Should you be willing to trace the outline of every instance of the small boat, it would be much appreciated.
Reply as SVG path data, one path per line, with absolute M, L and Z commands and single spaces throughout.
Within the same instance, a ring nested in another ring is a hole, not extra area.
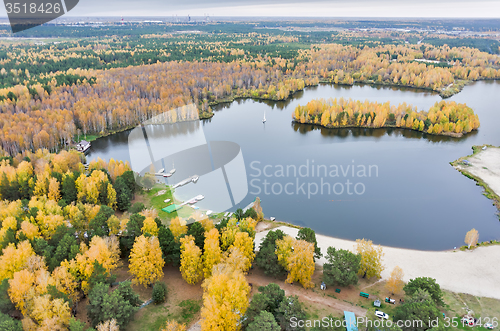
M 164 200 L 165 203 L 167 203 L 171 201 L 171 199 L 168 199 Z
M 482 149 L 482 150 L 486 150 L 487 148 L 487 146 L 483 146 Z
M 166 170 L 163 168 L 159 170 L 158 173 L 162 173 Z
M 80 141 L 76 146 L 76 150 L 79 152 L 85 153 L 91 147 L 91 143 L 84 140 Z
M 274 217 L 270 217 L 270 221 L 274 221 L 277 219 Z
M 196 183 L 198 181 L 199 177 L 200 176 L 195 176 L 193 177 L 192 178 L 192 182 Z
M 190 207 L 194 209 L 194 210 L 198 210 L 200 208 L 198 207 L 193 205 Z
M 210 210 L 209 209 L 206 213 L 207 217 L 208 216 L 214 212 Z
M 174 166 L 174 163 L 173 166 L 172 171 L 171 169 L 169 173 L 172 175 L 176 172 L 176 170 Z
M 170 173 L 167 173 L 163 174 L 163 177 L 170 177 L 173 175 Z
M 198 201 L 200 201 L 204 199 L 205 198 L 204 195 L 199 195 L 194 198 L 195 199 Z
M 266 121 L 265 112 L 264 114 L 263 123 L 267 122 Z

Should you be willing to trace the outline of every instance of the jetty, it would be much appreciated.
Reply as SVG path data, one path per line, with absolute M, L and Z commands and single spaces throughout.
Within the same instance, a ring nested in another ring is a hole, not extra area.
M 195 175 L 194 175 L 172 186 L 174 189 L 185 185 L 191 182 L 196 182 L 199 178 L 199 176 Z
M 244 208 L 242 209 L 244 213 L 249 209 L 253 207 L 255 203 L 255 200 L 252 202 Z
M 184 206 L 185 205 L 190 204 L 192 205 L 201 200 L 205 198 L 203 195 L 197 195 L 197 196 L 182 203 L 180 206 Z

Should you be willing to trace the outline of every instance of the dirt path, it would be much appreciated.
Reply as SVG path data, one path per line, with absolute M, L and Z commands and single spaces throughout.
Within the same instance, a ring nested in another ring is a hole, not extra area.
M 349 303 L 325 296 L 323 293 L 313 292 L 311 289 L 307 290 L 298 284 L 290 285 L 281 280 L 273 279 L 258 272 L 250 272 L 247 276 L 247 280 L 252 286 L 252 292 L 257 292 L 258 286 L 265 286 L 272 282 L 278 284 L 285 292 L 286 296 L 297 295 L 301 302 L 315 303 L 323 305 L 340 312 L 347 311 L 353 312 L 358 316 L 365 316 L 367 310 Z

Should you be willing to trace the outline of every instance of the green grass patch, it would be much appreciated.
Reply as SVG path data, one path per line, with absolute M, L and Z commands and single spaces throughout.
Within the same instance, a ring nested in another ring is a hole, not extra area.
M 179 307 L 181 307 L 181 309 L 180 313 L 177 318 L 175 318 L 178 322 L 188 324 L 192 321 L 195 315 L 200 311 L 201 307 L 201 302 L 198 300 L 189 299 L 183 301 L 179 303 Z
M 90 135 L 85 135 L 75 136 L 74 139 L 77 143 L 78 142 L 82 140 L 85 140 L 89 142 L 95 141 L 96 139 L 100 137 L 100 135 L 94 134 L 88 134 Z
M 171 218 L 174 218 L 179 216 L 185 219 L 189 218 L 194 212 L 192 208 L 185 206 L 173 213 L 167 213 L 161 209 L 173 203 L 177 204 L 181 204 L 183 202 L 178 200 L 174 199 L 172 190 L 168 186 L 160 184 L 156 184 L 151 190 L 144 192 L 147 196 L 147 200 L 145 204 L 148 208 L 152 207 L 158 210 L 158 215 L 162 221 L 168 224 Z M 163 201 L 170 198 L 171 202 L 166 203 Z M 166 191 L 160 195 L 157 194 L 161 191 Z
M 140 312 L 140 316 L 135 319 L 127 326 L 126 330 L 131 331 L 135 330 L 148 331 L 159 331 L 170 318 L 170 316 L 168 308 L 162 305 L 156 305 L 152 304 L 143 308 Z
M 462 324 L 461 319 L 467 313 L 468 309 L 472 310 L 473 316 L 477 319 L 481 318 L 482 324 L 490 322 L 492 323 L 493 318 L 500 319 L 500 300 L 483 297 L 478 297 L 468 294 L 451 292 L 446 290 L 442 292 L 445 305 L 443 308 L 447 318 L 455 318 L 454 320 L 458 322 L 458 326 L 455 328 L 450 328 L 448 329 L 463 330 L 487 330 L 482 326 L 478 326 L 470 327 Z
M 201 309 L 201 301 L 189 299 L 180 302 L 177 306 L 172 307 L 170 311 L 165 305 L 157 305 L 151 304 L 140 310 L 138 314 L 139 316 L 129 324 L 126 330 L 131 331 L 135 330 L 146 331 L 158 331 L 165 325 L 166 321 L 173 320 L 177 321 L 179 323 L 189 325 Z

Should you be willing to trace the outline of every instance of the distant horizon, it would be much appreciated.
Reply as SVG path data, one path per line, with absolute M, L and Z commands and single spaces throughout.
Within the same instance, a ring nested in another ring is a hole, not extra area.
M 93 19 L 106 18 L 117 18 L 115 19 L 128 18 L 166 18 L 171 19 L 174 17 L 183 18 L 181 17 L 202 18 L 209 17 L 215 19 L 224 19 L 247 20 L 256 19 L 275 20 L 283 20 L 287 19 L 298 20 L 366 20 L 389 21 L 396 21 L 419 20 L 423 21 L 442 20 L 447 20 L 451 21 L 456 20 L 498 20 L 500 23 L 500 17 L 380 17 L 376 16 L 372 17 L 364 16 L 357 17 L 337 16 L 338 17 L 328 16 L 248 16 L 226 15 L 222 16 L 200 15 L 158 15 L 154 16 L 148 15 L 133 15 L 127 16 L 123 15 L 71 15 L 67 14 L 67 15 L 57 18 L 57 20 L 62 20 L 66 18 L 76 19 L 95 18 Z M 0 16 L 0 19 L 8 19 L 8 16 Z
M 393 18 L 404 19 L 413 19 L 417 18 L 428 19 L 500 19 L 500 1 L 496 0 L 421 0 L 417 2 L 409 0 L 315 0 L 311 1 L 293 0 L 255 0 L 251 1 L 239 0 L 186 0 L 179 2 L 160 0 L 145 0 L 141 1 L 123 0 L 81 0 L 74 9 L 67 13 L 64 17 L 162 17 L 181 16 L 202 17 L 206 16 L 217 17 L 233 17 L 298 18 L 328 18 L 385 19 Z M 6 17 L 5 7 L 0 5 L 0 17 Z

